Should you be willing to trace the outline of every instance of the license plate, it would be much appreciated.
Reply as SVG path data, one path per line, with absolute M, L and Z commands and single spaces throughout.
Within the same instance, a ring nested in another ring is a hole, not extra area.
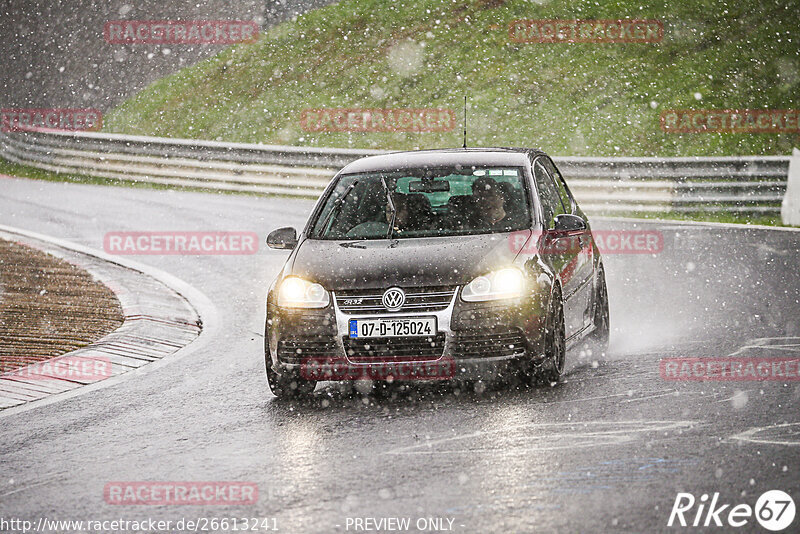
M 436 317 L 418 317 L 416 318 L 391 318 L 369 319 L 351 319 L 349 323 L 349 338 L 394 337 L 429 336 L 436 335 L 437 331 Z

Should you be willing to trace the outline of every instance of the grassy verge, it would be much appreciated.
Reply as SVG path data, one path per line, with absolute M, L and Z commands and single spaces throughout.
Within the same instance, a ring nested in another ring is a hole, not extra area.
M 165 190 L 179 189 L 175 186 L 131 180 L 124 180 L 116 178 L 106 178 L 74 173 L 58 173 L 12 162 L 0 157 L 0 174 L 4 174 L 17 177 L 56 182 L 65 182 L 83 184 L 111 186 L 121 186 L 144 189 Z M 257 193 L 225 191 L 215 189 L 198 187 L 180 187 L 181 190 L 207 193 L 226 194 L 236 194 L 254 196 L 261 196 Z
M 0 277 L 3 281 L 2 296 L 0 300 L 0 338 L 4 339 L 0 346 L 0 373 L 15 370 L 35 362 L 43 361 L 85 346 L 116 330 L 123 324 L 124 318 L 120 302 L 112 291 L 84 270 L 56 257 L 26 245 L 0 239 Z
M 4 174 L 17 177 L 48 181 L 98 185 L 106 185 L 138 187 L 157 189 L 168 189 L 168 187 L 157 184 L 151 184 L 140 182 L 127 181 L 111 178 L 95 177 L 81 174 L 63 173 L 58 173 L 12 162 L 0 157 L 0 174 Z
M 361 133 L 305 131 L 300 119 L 305 108 L 448 108 L 454 110 L 460 124 L 463 94 L 469 95 L 470 144 L 474 146 L 536 146 L 556 155 L 651 156 L 787 154 L 800 139 L 796 134 L 666 133 L 660 127 L 661 112 L 671 109 L 800 108 L 800 51 L 796 36 L 800 21 L 800 10 L 787 0 L 686 0 L 678 3 L 661 0 L 555 0 L 533 2 L 522 0 L 408 0 L 400 4 L 378 0 L 343 0 L 272 28 L 255 43 L 234 46 L 213 57 L 154 83 L 104 116 L 104 130 L 121 133 L 316 146 L 405 149 L 461 146 L 460 125 L 445 133 Z M 522 44 L 509 40 L 509 24 L 516 19 L 615 19 L 619 18 L 657 19 L 665 25 L 661 43 L 598 44 L 594 43 Z

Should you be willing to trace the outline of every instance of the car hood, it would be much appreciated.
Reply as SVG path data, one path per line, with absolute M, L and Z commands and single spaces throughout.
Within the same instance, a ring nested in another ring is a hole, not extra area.
M 321 284 L 330 290 L 385 288 L 394 285 L 406 287 L 415 286 L 458 285 L 467 283 L 475 277 L 501 267 L 511 264 L 516 254 L 510 245 L 509 234 L 495 234 L 387 240 L 342 241 L 322 240 L 304 240 L 297 249 L 291 266 L 287 266 L 286 275 L 295 275 Z M 353 243 L 343 247 L 341 243 Z

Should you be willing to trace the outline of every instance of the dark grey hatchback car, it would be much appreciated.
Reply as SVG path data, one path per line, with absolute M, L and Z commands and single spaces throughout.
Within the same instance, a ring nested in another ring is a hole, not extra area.
M 266 239 L 271 248 L 293 250 L 268 292 L 265 337 L 266 374 L 271 391 L 280 398 L 310 394 L 319 380 L 419 380 L 492 377 L 509 373 L 528 381 L 557 382 L 564 370 L 567 348 L 587 338 L 604 348 L 609 334 L 608 300 L 603 266 L 587 220 L 552 160 L 545 153 L 533 149 L 487 148 L 402 152 L 363 158 L 342 168 L 321 196 L 299 237 L 293 228 L 276 229 Z

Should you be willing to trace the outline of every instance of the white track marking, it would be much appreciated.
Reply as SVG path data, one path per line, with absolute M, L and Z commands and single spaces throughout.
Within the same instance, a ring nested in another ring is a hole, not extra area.
M 788 446 L 800 446 L 800 423 L 785 423 L 763 427 L 756 427 L 730 437 L 729 439 L 733 440 L 742 441 L 760 444 L 781 445 Z M 783 440 L 777 439 L 781 437 L 771 438 L 769 436 L 762 438 L 758 437 L 759 433 L 775 429 L 781 429 L 784 428 L 795 428 L 794 435 Z
M 604 445 L 616 445 L 632 441 L 648 433 L 665 432 L 688 429 L 703 423 L 696 421 L 590 421 L 585 422 L 551 423 L 531 423 L 515 425 L 497 430 L 479 431 L 467 434 L 431 440 L 420 444 L 390 450 L 385 454 L 471 454 L 484 452 L 496 455 L 506 455 L 548 450 L 594 447 Z M 455 449 L 449 447 L 454 442 L 488 437 L 492 442 L 490 446 L 482 443 L 478 446 Z M 538 435 L 521 434 L 517 431 L 531 431 L 542 430 Z M 528 443 L 514 444 L 521 440 Z

